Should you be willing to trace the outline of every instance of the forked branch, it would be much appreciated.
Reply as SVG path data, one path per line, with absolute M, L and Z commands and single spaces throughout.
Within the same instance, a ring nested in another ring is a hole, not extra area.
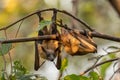
M 93 66 L 92 66 L 86 70 L 82 73 L 79 75 L 84 75 L 85 74 L 91 70 L 93 70 L 93 69 L 106 63 L 113 62 L 119 60 L 120 58 L 114 58 L 116 59 L 112 59 L 101 62 Z
M 39 10 L 26 16 L 21 19 L 20 19 L 17 21 L 5 27 L 1 28 L 0 27 L 0 31 L 3 30 L 5 30 L 11 27 L 13 27 L 13 25 L 17 24 L 17 23 L 26 19 L 34 15 L 38 15 L 36 14 L 49 11 L 54 11 L 62 13 L 71 17 L 82 24 L 88 29 L 91 31 L 91 36 L 94 37 L 105 39 L 114 41 L 119 42 L 120 42 L 120 38 L 118 37 L 116 37 L 108 35 L 98 32 L 91 28 L 91 26 L 89 25 L 84 21 L 80 19 L 79 19 L 68 12 L 66 11 L 53 8 L 48 8 L 50 9 Z M 35 38 L 34 36 L 31 40 L 31 37 L 29 41 L 29 38 L 25 38 L 25 40 L 23 37 L 22 41 L 20 38 L 20 40 L 18 39 L 6 40 L 8 41 L 4 40 L 6 41 L 1 41 L 4 43 L 15 42 L 19 41 L 18 42 L 34 41 L 35 41 L 37 37 Z M 80 32 L 84 34 L 84 32 L 82 31 Z M 46 39 L 46 38 L 47 37 L 43 38 Z M 40 39 L 39 37 L 38 39 Z
M 21 19 L 20 19 L 17 21 L 7 26 L 0 29 L 0 31 L 5 30 L 6 30 L 19 22 L 24 20 L 34 15 L 37 15 L 43 12 L 49 11 L 53 11 L 57 13 L 56 14 L 59 12 L 60 13 L 62 13 L 71 17 L 82 24 L 88 29 L 90 30 L 91 37 L 101 38 L 104 39 L 113 41 L 120 42 L 120 38 L 119 37 L 115 37 L 110 35 L 108 35 L 98 32 L 91 28 L 91 26 L 89 25 L 84 21 L 80 19 L 79 19 L 71 14 L 63 10 L 56 9 L 54 8 L 49 8 L 51 9 L 46 9 L 37 11 L 24 17 Z M 36 37 L 26 38 L 22 38 L 16 39 L 18 38 L 7 40 L 1 40 L 0 42 L 3 44 L 7 43 L 11 43 L 26 42 L 32 41 L 45 40 L 55 40 L 60 36 L 56 34 L 52 35 L 45 35 Z M 108 60 L 97 64 L 93 67 L 94 66 L 91 67 L 82 74 L 84 74 L 91 70 L 92 69 L 93 69 L 103 64 L 110 62 L 116 61 L 120 58 L 116 58 L 114 59 Z M 80 31 L 81 34 L 85 34 L 85 32 L 84 31 Z M 63 25 L 58 25 L 58 24 L 56 25 L 61 26 Z M 65 28 L 64 25 L 63 27 Z M 55 19 L 56 21 L 56 18 Z M 53 21 L 54 23 L 54 20 Z

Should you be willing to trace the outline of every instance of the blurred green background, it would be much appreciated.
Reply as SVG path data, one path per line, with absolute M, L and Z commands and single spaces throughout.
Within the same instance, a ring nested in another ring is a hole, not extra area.
M 77 17 L 84 20 L 85 21 L 90 25 L 97 31 L 115 36 L 120 36 L 120 22 L 118 14 L 115 11 L 112 7 L 107 1 L 108 0 L 79 0 L 78 9 L 78 15 Z M 71 13 L 72 11 L 72 5 L 71 0 L 0 0 L 0 28 L 4 27 L 27 15 L 41 9 L 52 8 L 56 8 L 60 9 L 65 10 Z M 10 50 L 13 61 L 16 60 L 21 60 L 22 62 L 28 69 L 33 71 L 34 61 L 34 42 L 28 42 L 26 43 L 18 43 L 14 44 L 15 48 L 14 47 L 11 51 Z M 35 32 L 39 24 L 38 19 L 36 15 L 35 15 L 23 21 L 23 24 L 22 24 L 17 38 L 24 37 L 28 37 L 37 36 Z M 8 39 L 13 38 L 15 38 L 15 34 L 17 30 L 20 23 L 19 23 L 7 30 L 7 33 Z M 99 46 L 106 45 L 110 43 L 112 43 L 112 41 L 110 41 L 99 39 L 94 39 L 97 44 L 99 49 Z M 51 15 L 50 13 L 45 13 L 43 14 L 42 15 L 47 18 L 45 19 L 50 19 Z M 0 69 L 2 69 L 3 65 L 3 61 L 1 56 L 0 58 Z M 0 37 L 3 38 L 5 37 L 4 32 L 5 31 L 1 31 L 0 33 Z M 64 18 L 67 23 L 69 24 L 71 23 L 68 17 L 67 19 Z M 8 66 L 9 64 L 9 58 L 7 54 L 6 57 Z M 75 66 L 79 66 L 80 65 L 75 62 L 77 61 L 72 61 L 77 65 Z M 63 18 L 62 14 L 61 13 L 58 17 Z M 81 27 L 81 26 L 82 25 L 78 26 Z M 81 58 L 82 60 L 82 57 Z

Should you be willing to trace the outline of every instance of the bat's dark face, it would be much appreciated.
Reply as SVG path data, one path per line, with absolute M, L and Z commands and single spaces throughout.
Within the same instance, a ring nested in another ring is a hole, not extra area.
M 54 41 L 51 40 L 49 41 L 43 41 L 43 44 L 39 44 L 37 43 L 35 50 L 36 54 L 35 55 L 35 70 L 38 70 L 40 68 L 41 64 L 41 59 L 39 58 L 42 58 L 50 61 L 54 61 L 54 60 L 57 56 L 57 62 L 59 63 L 56 63 L 57 70 L 58 69 L 60 69 L 61 63 L 61 59 L 59 54 L 60 52 L 60 47 L 58 47 L 58 41 L 52 40 Z
M 42 48 L 43 51 L 46 55 L 46 59 L 52 61 L 55 59 L 57 52 L 56 54 L 56 50 L 47 49 L 43 47 Z
M 38 51 L 38 53 L 42 56 L 39 56 L 50 61 L 53 61 L 56 57 L 59 52 L 59 48 L 60 50 L 59 45 L 59 44 L 57 40 L 53 40 L 45 41 L 45 40 L 41 43 L 43 44 L 39 44 Z

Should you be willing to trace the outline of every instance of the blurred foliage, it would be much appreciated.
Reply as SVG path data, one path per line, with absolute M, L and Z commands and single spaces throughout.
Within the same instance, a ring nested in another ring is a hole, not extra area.
M 120 24 L 118 16 L 116 14 L 109 4 L 104 0 L 80 0 L 79 3 L 78 10 L 78 17 L 94 27 L 95 30 L 99 30 L 101 32 L 107 33 L 118 36 L 120 35 L 120 31 L 119 33 L 120 28 L 119 26 Z M 53 7 L 61 9 L 64 9 L 71 13 L 72 10 L 71 3 L 67 4 L 65 4 L 64 0 L 54 0 L 54 2 L 53 4 L 53 0 L 27 0 L 29 1 L 23 0 L 0 0 L 0 28 L 9 24 L 25 16 L 37 10 L 47 8 Z M 25 80 L 29 79 L 32 76 L 34 76 L 34 74 L 30 74 L 29 70 L 33 70 L 34 56 L 34 44 L 32 42 L 26 43 L 15 44 L 15 48 L 11 51 L 11 55 L 13 60 L 18 59 L 24 63 L 22 65 L 21 62 L 17 61 L 14 62 L 13 70 L 15 70 L 9 77 L 13 80 L 14 80 L 17 78 L 22 78 L 22 80 L 26 79 Z M 37 36 L 36 28 L 38 30 L 42 28 L 46 25 L 47 25 L 51 24 L 49 20 L 41 21 L 43 22 L 39 24 L 38 19 L 36 16 L 33 16 L 23 21 L 22 28 L 20 28 L 20 31 L 18 37 L 30 37 Z M 95 72 L 92 72 L 88 75 L 90 76 L 79 76 L 74 74 L 70 75 L 68 75 L 63 79 L 68 80 L 75 80 L 79 79 L 88 80 L 97 80 L 99 75 Z M 20 23 L 18 23 L 13 27 L 8 30 L 7 31 L 8 38 L 14 38 L 16 32 Z M 6 45 L 1 45 L 0 54 L 1 55 L 6 54 L 11 49 L 12 45 L 13 44 L 4 44 Z M 106 74 L 106 70 L 110 67 L 112 63 L 108 63 L 106 64 L 105 64 L 100 67 L 101 75 L 104 77 Z M 59 14 L 58 17 L 64 19 L 63 21 L 69 25 L 71 24 L 71 19 L 66 16 L 64 16 L 61 14 Z M 68 59 L 63 59 L 62 64 L 61 72 L 63 72 L 68 66 Z M 108 59 L 112 59 L 116 57 L 116 55 L 114 54 L 109 54 L 109 55 L 101 60 L 102 61 L 104 61 Z M 49 13 L 44 13 L 41 15 L 47 19 L 50 19 L 51 17 L 51 12 L 47 12 Z M 5 80 L 5 75 L 3 70 L 1 73 L 1 80 Z M 101 44 L 99 45 L 106 43 L 106 41 L 99 42 L 102 40 L 98 39 L 100 40 L 96 40 L 96 43 Z M 0 55 L 0 60 L 1 61 L 0 66 L 3 66 L 4 64 L 3 60 L 2 59 Z M 5 37 L 4 32 L 0 34 L 0 37 Z M 5 58 L 6 56 L 8 62 L 7 64 L 8 66 L 9 62 L 8 56 L 5 55 Z M 79 60 L 76 59 L 76 62 L 79 62 L 80 58 L 78 58 Z M 114 46 L 111 48 L 116 48 L 116 46 Z M 26 68 L 23 66 L 24 64 L 26 67 Z M 77 65 L 73 65 L 76 67 L 77 67 Z M 0 67 L 1 70 L 3 68 L 1 67 Z M 29 63 L 31 62 L 32 64 Z M 47 79 L 42 79 L 45 80 Z
M 102 60 L 100 61 L 105 61 L 109 59 L 115 59 L 116 57 L 116 53 L 120 52 L 120 48 L 116 46 L 110 46 L 106 49 L 108 50 L 109 49 L 115 49 L 113 52 L 113 50 L 106 53 L 108 53 L 107 56 L 103 56 Z M 101 76 L 104 77 L 106 76 L 106 72 L 109 67 L 114 63 L 110 62 L 108 63 L 106 63 L 100 66 Z M 113 65 L 113 67 L 114 67 L 114 66 Z
M 10 51 L 11 48 L 12 50 L 12 44 L 10 43 L 8 44 L 0 44 L 0 56 L 2 56 L 6 54 Z
M 46 26 L 50 25 L 51 23 L 51 21 L 43 20 L 39 23 L 39 26 L 37 30 L 37 31 L 41 30 Z
M 1 77 L 0 75 L 0 80 L 9 80 L 7 79 L 12 80 L 47 80 L 45 77 L 37 75 L 38 74 L 33 74 L 28 71 L 21 63 L 20 61 L 14 61 L 14 64 L 12 68 L 13 69 L 11 74 L 9 76 L 7 75 L 6 77 L 6 75 L 3 71 Z
M 31 0 L 27 1 L 27 2 L 23 0 L 1 0 L 0 3 L 4 4 L 1 6 L 0 15 L 0 25 L 1 23 L 0 27 L 1 27 L 14 21 L 20 18 L 21 17 L 22 17 L 34 11 L 35 10 L 39 9 L 39 7 L 40 7 L 45 4 L 44 3 L 42 0 L 33 0 L 35 1 Z
M 74 74 L 68 75 L 64 77 L 64 80 L 104 80 L 102 79 L 101 78 L 98 73 L 94 72 L 90 72 L 88 76 L 82 76 Z
M 111 66 L 112 62 L 108 63 L 107 63 L 100 66 L 100 69 L 102 77 L 105 77 L 106 76 L 106 72 L 109 67 Z M 105 58 L 104 62 L 106 60 Z
M 66 68 L 68 65 L 68 59 L 66 58 L 65 57 L 62 61 L 62 63 L 60 71 L 63 72 Z
M 96 12 L 93 11 L 97 8 L 95 8 L 95 3 L 91 2 L 93 1 L 89 1 L 87 2 L 83 5 L 83 8 L 81 8 L 81 13 L 80 13 L 82 18 L 89 24 L 95 25 L 96 21 L 95 23 L 96 18 L 95 15 L 96 17 Z M 93 15 L 95 16 L 92 16 Z

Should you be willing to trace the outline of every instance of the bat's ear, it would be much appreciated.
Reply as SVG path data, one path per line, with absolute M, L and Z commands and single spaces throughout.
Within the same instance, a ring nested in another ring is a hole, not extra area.
M 38 35 L 39 36 L 43 36 L 44 35 L 42 30 L 39 30 Z M 38 43 L 42 44 L 43 40 L 40 40 L 36 42 L 38 42 Z

